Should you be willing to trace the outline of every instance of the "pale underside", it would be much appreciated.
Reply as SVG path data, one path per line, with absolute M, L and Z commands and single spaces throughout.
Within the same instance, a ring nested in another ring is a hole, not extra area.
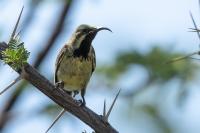
M 93 48 L 91 47 L 89 54 L 90 56 L 86 59 L 82 57 L 73 57 L 73 56 L 70 49 L 69 51 L 69 47 L 68 44 L 66 48 L 66 45 L 63 50 L 66 50 L 66 53 L 60 56 L 61 57 L 59 62 L 56 63 L 60 63 L 57 69 L 56 68 L 57 73 L 56 78 L 57 78 L 55 82 L 57 82 L 62 81 L 64 84 L 64 89 L 68 91 L 78 91 L 86 88 L 87 84 L 89 81 L 93 71 L 95 67 L 95 56 Z M 65 60 L 66 61 L 61 61 L 61 60 Z

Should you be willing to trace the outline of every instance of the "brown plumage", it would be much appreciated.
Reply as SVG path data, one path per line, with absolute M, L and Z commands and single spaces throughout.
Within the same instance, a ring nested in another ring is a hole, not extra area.
M 57 86 L 63 89 L 71 95 L 73 91 L 74 95 L 74 96 L 80 92 L 81 92 L 82 100 L 83 100 L 81 105 L 85 105 L 85 99 L 84 97 L 86 88 L 92 74 L 95 69 L 96 65 L 96 60 L 94 48 L 92 46 L 92 42 L 98 32 L 102 30 L 106 30 L 111 31 L 110 29 L 104 27 L 100 28 L 90 27 L 92 26 L 86 25 L 80 25 L 73 34 L 67 44 L 63 46 L 57 57 L 56 63 L 55 66 L 55 77 L 54 81 Z M 46 133 L 51 129 L 51 128 L 59 119 L 65 112 L 65 109 L 63 109 L 60 114 L 59 114 L 51 125 L 47 130 Z
M 87 57 L 85 58 L 81 56 L 79 57 L 74 57 L 72 45 L 66 45 L 60 50 L 62 51 L 57 58 L 56 64 L 55 79 L 55 83 L 62 82 L 63 82 L 63 89 L 67 91 L 70 95 L 73 91 L 75 95 L 79 91 L 81 91 L 81 95 L 83 99 L 83 104 L 85 104 L 85 98 L 84 100 L 85 90 L 92 74 L 95 69 L 96 65 L 95 54 L 95 52 L 92 46 L 90 46 L 90 50 Z
M 84 97 L 86 88 L 92 74 L 95 69 L 96 65 L 96 60 L 95 53 L 94 49 L 91 44 L 97 33 L 102 30 L 107 30 L 111 31 L 110 29 L 102 27 L 103 28 L 97 28 L 86 25 L 80 25 L 72 36 L 70 40 L 68 42 L 61 50 L 58 55 L 55 66 L 55 83 L 58 84 L 62 84 L 63 89 L 69 93 L 70 95 L 73 91 L 75 97 L 75 95 L 79 93 L 81 90 L 81 95 L 83 100 L 82 102 L 84 106 L 85 104 L 85 99 Z

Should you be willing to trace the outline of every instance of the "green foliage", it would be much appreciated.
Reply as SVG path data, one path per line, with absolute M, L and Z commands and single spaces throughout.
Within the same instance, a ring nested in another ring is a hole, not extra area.
M 148 116 L 152 118 L 152 122 L 156 123 L 156 125 L 160 127 L 162 129 L 163 133 L 172 133 L 172 130 L 170 126 L 167 122 L 168 121 L 164 119 L 160 112 L 159 108 L 157 106 L 148 104 L 144 104 L 146 105 L 141 105 L 137 107 L 138 112 L 143 112 L 148 115 Z
M 4 51 L 2 53 L 4 62 L 7 64 L 11 65 L 15 70 L 19 70 L 26 62 L 27 64 L 27 60 L 29 56 L 30 52 L 27 51 L 24 46 L 24 43 L 20 41 L 19 37 L 17 36 L 13 38 L 12 37 L 8 44 L 8 48 Z
M 100 67 L 97 71 L 101 74 L 105 75 L 106 78 L 111 80 L 112 81 L 116 81 L 117 78 L 121 76 L 124 72 L 128 71 L 132 66 L 137 65 L 141 66 L 142 67 L 147 70 L 149 79 L 151 79 L 151 81 L 154 81 L 165 82 L 173 78 L 178 78 L 182 80 L 188 80 L 192 78 L 196 70 L 197 66 L 189 60 L 180 61 L 172 63 L 166 64 L 167 61 L 175 57 L 184 56 L 183 54 L 173 52 L 157 47 L 153 47 L 149 52 L 145 53 L 141 53 L 137 51 L 134 50 L 126 51 L 122 53 L 118 54 L 114 64 Z

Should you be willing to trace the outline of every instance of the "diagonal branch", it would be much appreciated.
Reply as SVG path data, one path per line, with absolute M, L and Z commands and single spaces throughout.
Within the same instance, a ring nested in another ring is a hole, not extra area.
M 116 129 L 115 129 L 108 123 L 102 120 L 102 118 L 97 114 L 88 108 L 84 106 L 79 106 L 75 100 L 64 91 L 60 89 L 58 89 L 48 80 L 43 76 L 34 68 L 28 64 L 26 64 L 18 73 L 26 80 L 41 91 L 43 93 L 59 105 L 72 114 L 81 120 L 88 125 L 93 129 L 94 129 L 96 133 L 117 133 Z M 1 45 L 0 44 L 0 48 L 1 50 Z M 3 51 L 0 51 L 0 52 L 1 53 Z
M 48 40 L 46 44 L 45 43 L 45 48 L 39 53 L 36 60 L 33 65 L 36 68 L 38 68 L 41 64 L 49 52 L 53 45 L 56 40 L 60 34 L 64 26 L 64 21 L 69 14 L 69 11 L 74 1 L 70 0 L 65 0 L 63 4 L 63 8 L 60 15 L 57 19 L 57 23 L 54 30 Z M 4 126 L 5 125 L 6 125 L 8 119 L 5 119 L 2 117 L 7 116 L 3 114 L 8 114 L 8 113 L 12 108 L 15 104 L 17 100 L 20 96 L 21 93 L 27 85 L 27 82 L 23 81 L 17 86 L 15 90 L 11 95 L 7 101 L 6 105 L 3 107 L 2 112 L 0 119 L 0 132 Z M 0 46 L 1 44 L 0 50 L 4 50 L 7 46 L 6 43 L 1 43 Z M 1 59 L 1 54 L 0 57 Z
M 15 84 L 19 81 L 21 80 L 21 76 L 19 76 L 5 88 L 1 91 L 0 90 L 0 95 L 1 95 L 5 92 Z

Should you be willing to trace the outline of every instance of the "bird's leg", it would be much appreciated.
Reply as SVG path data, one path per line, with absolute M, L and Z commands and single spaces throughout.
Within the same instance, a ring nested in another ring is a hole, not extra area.
M 84 96 L 85 94 L 85 89 L 82 89 L 81 92 L 81 96 L 83 101 L 82 102 L 81 106 L 85 106 L 86 104 Z
M 73 98 L 75 98 L 75 96 L 80 92 L 78 91 L 73 91 Z M 77 103 L 80 107 L 82 104 L 82 100 L 76 100 Z
M 85 89 L 83 89 L 82 88 L 81 93 L 82 100 L 76 100 L 77 104 L 79 104 L 79 106 L 85 106 L 86 104 L 84 96 L 85 94 Z M 78 91 L 74 91 L 74 96 L 78 94 L 80 92 Z
M 75 97 L 79 92 L 80 91 L 73 91 L 73 97 Z

